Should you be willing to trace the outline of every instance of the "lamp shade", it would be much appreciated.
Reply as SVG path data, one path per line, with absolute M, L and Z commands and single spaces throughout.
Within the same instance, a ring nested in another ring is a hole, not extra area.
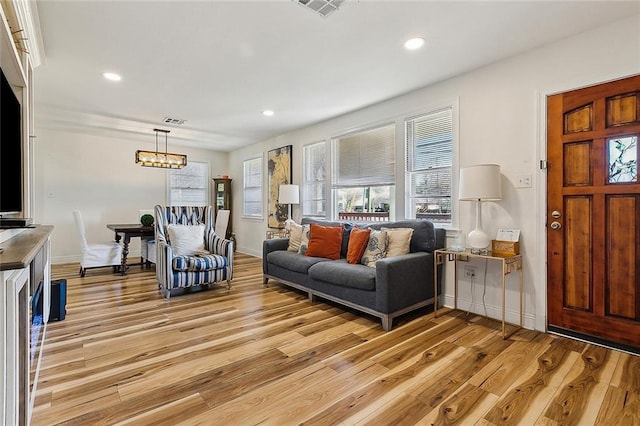
M 460 169 L 459 191 L 459 199 L 464 201 L 483 200 L 491 201 L 492 200 L 502 200 L 502 195 L 500 166 L 495 164 L 483 164 L 466 167 Z
M 299 186 L 290 184 L 279 185 L 279 189 L 278 204 L 299 204 Z

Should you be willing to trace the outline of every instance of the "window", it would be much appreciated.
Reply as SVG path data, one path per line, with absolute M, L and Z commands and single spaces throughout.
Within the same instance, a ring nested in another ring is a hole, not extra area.
M 607 140 L 608 148 L 609 170 L 608 183 L 634 182 L 638 182 L 637 166 L 638 160 L 637 142 L 638 136 L 627 136 L 625 137 L 615 137 Z
M 243 161 L 243 215 L 246 217 L 252 217 L 261 218 L 263 209 L 262 194 L 263 181 L 262 164 L 262 157 L 259 157 Z
M 395 124 L 391 123 L 380 127 L 357 133 L 343 136 L 333 140 L 333 166 L 332 187 L 336 216 L 340 219 L 347 219 L 356 221 L 389 220 L 390 213 L 394 207 L 395 175 Z
M 181 206 L 204 206 L 208 205 L 209 164 L 205 162 L 189 161 L 186 167 L 180 169 L 171 169 L 169 175 L 169 204 Z
M 405 120 L 405 131 L 407 159 L 407 177 L 409 193 L 409 217 L 416 218 L 425 218 L 437 223 L 451 225 L 452 187 L 453 139 L 452 108 L 447 108 L 442 110 Z
M 326 217 L 326 198 L 325 194 L 326 166 L 326 144 L 324 141 L 304 146 L 303 151 L 303 189 L 302 212 L 303 216 L 309 216 Z

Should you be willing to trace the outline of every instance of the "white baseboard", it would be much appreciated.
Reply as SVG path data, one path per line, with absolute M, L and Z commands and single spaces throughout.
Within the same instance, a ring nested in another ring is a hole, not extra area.
M 458 301 L 457 306 L 460 311 L 468 311 L 474 314 L 485 315 L 485 307 L 481 301 L 474 301 L 472 306 L 472 299 L 465 299 L 458 297 Z M 510 307 L 506 307 L 505 312 L 505 321 L 511 324 L 520 324 L 520 313 L 517 309 L 513 309 Z M 500 321 L 502 320 L 502 310 L 501 306 L 490 305 L 486 304 L 486 316 L 493 319 Z M 523 327 L 531 330 L 535 330 L 535 316 L 531 313 L 524 312 Z M 444 295 L 444 306 L 450 308 L 454 307 L 454 297 L 449 295 Z
M 52 256 L 51 261 L 52 264 L 78 263 L 80 262 L 81 255 L 77 255 L 57 256 Z M 261 252 L 255 252 L 252 250 L 247 249 L 243 247 L 238 247 L 237 252 L 246 254 L 261 258 L 262 254 Z M 128 257 L 130 259 L 141 256 L 141 252 L 139 251 L 130 251 Z
M 77 263 L 79 263 L 82 255 L 78 254 L 77 255 L 55 256 L 51 256 L 51 263 L 54 264 Z M 140 258 L 141 254 L 141 250 L 131 250 L 128 255 L 128 259 L 132 259 L 136 257 Z
M 260 258 L 262 258 L 262 251 L 258 251 L 250 249 L 246 247 L 242 247 L 238 246 L 235 251 L 245 254 Z
M 80 262 L 80 255 L 71 255 L 67 256 L 52 256 L 51 259 L 51 263 L 54 264 L 78 263 Z

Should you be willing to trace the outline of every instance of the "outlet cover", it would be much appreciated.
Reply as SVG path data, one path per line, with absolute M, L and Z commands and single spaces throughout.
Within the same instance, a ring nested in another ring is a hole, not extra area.
M 516 176 L 515 188 L 531 188 L 532 186 L 532 175 L 530 174 L 520 174 Z

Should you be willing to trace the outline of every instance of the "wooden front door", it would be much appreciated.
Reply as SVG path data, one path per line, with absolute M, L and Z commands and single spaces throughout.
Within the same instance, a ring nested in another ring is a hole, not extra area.
M 628 346 L 640 348 L 640 184 L 637 166 L 639 155 L 638 140 L 640 136 L 640 75 L 630 78 L 550 96 L 547 101 L 548 186 L 547 191 L 547 290 L 548 326 L 550 331 L 567 331 Z

